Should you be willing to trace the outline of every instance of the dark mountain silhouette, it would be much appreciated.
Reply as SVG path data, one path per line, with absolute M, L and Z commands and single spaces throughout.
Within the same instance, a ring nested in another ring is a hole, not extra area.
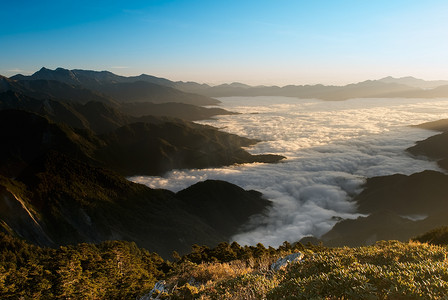
M 75 130 L 63 124 L 54 123 L 43 117 L 29 112 L 14 110 L 1 110 L 0 115 L 0 136 L 2 143 L 0 150 L 0 228 L 4 232 L 22 237 L 40 245 L 52 246 L 82 242 L 97 242 L 112 239 L 120 239 L 134 241 L 141 246 L 167 256 L 174 250 L 186 253 L 194 243 L 213 245 L 228 239 L 254 214 L 261 213 L 269 202 L 262 199 L 259 193 L 243 190 L 226 182 L 205 182 L 177 195 L 168 191 L 151 189 L 128 181 L 113 170 L 135 174 L 136 170 L 144 172 L 159 172 L 171 166 L 159 165 L 179 153 L 195 154 L 197 144 L 188 144 L 185 140 L 213 148 L 223 153 L 230 153 L 226 161 L 248 154 L 239 150 L 237 145 L 243 145 L 254 141 L 226 134 L 209 127 L 186 122 L 173 123 L 160 120 L 159 124 L 137 123 L 121 127 L 111 134 L 98 136 L 88 130 Z M 208 213 L 206 209 L 189 202 L 192 191 L 198 195 L 196 201 L 207 196 L 207 207 L 212 215 L 226 204 L 225 218 L 220 221 L 203 218 Z M 133 165 L 133 160 L 140 162 L 144 167 Z M 152 135 L 152 130 L 157 131 L 160 136 Z M 181 160 L 174 162 L 176 166 L 182 164 Z M 184 160 L 193 165 L 197 162 Z M 179 141 L 183 146 L 176 146 Z
M 219 101 L 208 97 L 191 93 L 186 93 L 174 88 L 163 86 L 148 82 L 140 81 L 135 82 L 113 83 L 98 85 L 100 86 L 92 88 L 94 90 L 106 95 L 120 102 L 147 102 L 158 103 L 175 102 L 199 105 L 215 105 L 219 103 Z
M 413 240 L 418 241 L 422 243 L 427 243 L 435 245 L 444 246 L 448 245 L 448 226 L 443 226 L 434 229 L 421 235 L 414 238 L 413 239 Z
M 109 105 L 116 105 L 117 103 L 113 100 L 88 89 L 77 86 L 73 86 L 59 81 L 51 80 L 14 80 L 4 77 L 0 77 L 0 92 L 6 92 L 10 90 L 31 97 L 39 99 L 52 99 L 78 103 L 86 103 L 92 101 L 107 103 Z
M 217 104 L 216 100 L 208 98 L 210 97 L 247 96 L 284 96 L 302 98 L 315 98 L 325 100 L 344 100 L 354 98 L 391 98 L 402 97 L 419 98 L 448 97 L 448 81 L 441 80 L 433 81 L 427 81 L 411 77 L 394 78 L 389 76 L 378 80 L 372 80 L 340 86 L 326 86 L 321 84 L 313 85 L 289 85 L 281 87 L 277 86 L 252 86 L 237 82 L 213 86 L 193 82 L 171 81 L 167 79 L 144 74 L 137 76 L 126 77 L 117 75 L 107 71 L 69 70 L 61 68 L 54 70 L 43 68 L 30 76 L 19 75 L 12 76 L 11 79 L 20 80 L 57 80 L 72 85 L 78 85 L 102 93 L 119 101 L 179 102 L 200 105 Z M 199 95 L 207 96 L 201 99 Z
M 222 132 L 212 127 L 192 123 L 180 120 L 175 122 L 160 118 L 152 117 L 153 123 L 133 123 L 119 128 L 109 133 L 101 135 L 96 135 L 90 130 L 74 130 L 63 124 L 57 124 L 35 114 L 22 111 L 4 110 L 0 112 L 0 128 L 2 143 L 6 146 L 0 148 L 0 169 L 9 170 L 8 176 L 13 176 L 34 159 L 52 150 L 72 156 L 77 159 L 90 162 L 100 166 L 106 166 L 124 175 L 159 175 L 174 168 L 198 168 L 215 167 L 239 163 L 266 162 L 277 162 L 285 157 L 275 155 L 252 155 L 241 148 L 257 143 L 257 141 Z
M 407 151 L 414 155 L 422 155 L 430 158 L 437 161 L 440 167 L 445 168 L 443 169 L 448 170 L 448 119 L 447 119 L 421 124 L 416 126 L 418 127 L 432 130 L 443 131 L 443 132 L 434 136 L 430 137 L 425 140 L 417 142 L 415 146 L 409 148 Z
M 120 110 L 125 113 L 137 117 L 148 115 L 157 116 L 166 116 L 191 121 L 208 119 L 218 115 L 229 115 L 238 114 L 223 109 L 214 107 L 208 108 L 182 103 L 175 103 L 173 102 L 156 104 L 147 102 L 136 102 L 132 103 L 121 103 Z
M 237 231 L 247 220 L 248 216 L 253 215 L 260 214 L 266 207 L 270 205 L 270 201 L 265 200 L 261 198 L 262 194 L 256 191 L 245 191 L 241 188 L 227 182 L 215 180 L 208 180 L 191 186 L 186 189 L 179 192 L 176 195 L 186 206 L 187 211 L 200 217 L 205 222 L 223 234 L 228 236 Z M 252 199 L 261 199 L 256 202 Z M 214 202 L 209 200 L 214 198 Z
M 191 249 L 191 245 L 198 243 L 213 246 L 227 239 L 238 231 L 225 231 L 220 228 L 215 228 L 213 223 L 208 224 L 201 216 L 196 214 L 193 207 L 186 207 L 185 203 L 173 193 L 165 190 L 155 190 L 128 181 L 113 172 L 92 166 L 56 152 L 49 152 L 35 160 L 14 180 L 0 176 L 0 208 L 1 230 L 10 234 L 17 235 L 37 244 L 45 246 L 53 246 L 87 242 L 97 242 L 115 239 L 134 241 L 140 246 L 168 257 L 174 250 L 184 253 Z M 226 185 L 220 190 L 224 193 L 217 199 L 211 195 L 208 199 L 212 208 L 215 201 L 221 206 L 222 197 L 233 198 L 228 204 L 228 209 L 240 210 L 238 199 L 244 202 L 251 202 L 255 208 L 263 208 L 256 213 L 261 213 L 267 203 L 258 195 L 242 190 L 226 193 L 229 183 L 222 183 Z M 201 193 L 210 194 L 211 189 L 219 188 L 221 183 L 211 185 L 203 183 Z M 255 210 L 241 212 L 246 222 Z M 229 224 L 234 229 L 235 223 Z
M 448 188 L 448 175 L 439 172 L 426 170 L 422 172 L 413 174 L 409 176 L 399 174 L 370 178 L 367 180 L 366 187 L 355 199 L 358 204 L 358 211 L 362 213 L 370 213 L 385 209 L 387 209 L 402 215 L 419 215 L 417 214 L 430 215 L 436 213 L 442 210 L 448 210 Z
M 141 123 L 136 123 L 124 126 L 112 132 L 100 136 L 101 140 L 105 141 L 106 146 L 98 149 L 96 153 L 97 158 L 111 168 L 125 175 L 157 175 L 172 169 L 183 168 L 197 168 L 216 167 L 238 163 L 266 162 L 270 163 L 280 161 L 283 157 L 276 155 L 252 155 L 241 148 L 257 143 L 258 141 L 240 137 L 232 134 L 221 132 L 211 127 L 184 122 L 164 122 L 159 124 Z
M 400 174 L 370 178 L 368 179 L 362 192 L 354 198 L 358 205 L 358 211 L 369 216 L 358 218 L 354 220 L 344 220 L 336 224 L 333 229 L 323 236 L 322 240 L 329 246 L 340 246 L 344 245 L 355 246 L 370 244 L 378 240 L 389 239 L 398 239 L 404 241 L 421 234 L 436 227 L 448 225 L 447 219 L 448 211 L 448 175 L 438 172 L 429 170 L 407 176 Z M 417 142 L 415 146 L 408 148 L 407 151 L 416 156 L 424 156 L 438 161 L 440 166 L 448 171 L 448 119 L 424 123 L 415 127 L 444 132 L 422 141 Z
M 369 245 L 381 240 L 397 240 L 406 241 L 437 227 L 448 225 L 446 217 L 448 213 L 448 175 L 438 172 L 428 170 L 408 176 L 400 174 L 369 178 L 364 186 L 364 190 L 352 200 L 358 204 L 358 212 L 366 215 L 353 220 L 349 219 L 339 221 L 331 230 L 318 239 L 327 246 L 354 246 Z M 448 158 L 443 145 L 445 141 L 436 135 L 424 141 L 418 142 L 416 146 L 407 150 L 416 155 L 433 155 L 438 158 Z M 432 130 L 446 130 L 447 120 L 433 121 L 416 126 Z
M 97 133 L 102 133 L 113 130 L 128 123 L 136 122 L 138 118 L 131 117 L 121 113 L 118 109 L 100 102 L 92 101 L 84 104 L 78 103 L 74 103 L 56 100 L 41 100 L 26 96 L 17 92 L 8 91 L 0 94 L 0 110 L 13 109 L 22 110 L 35 113 L 48 118 L 57 123 L 64 123 L 74 128 L 80 128 L 89 129 Z
M 11 77 L 12 80 L 16 80 L 22 82 L 45 81 L 57 81 L 73 87 L 80 87 L 91 90 L 104 95 L 119 102 L 150 102 L 157 103 L 174 102 L 191 104 L 196 105 L 215 105 L 220 101 L 201 95 L 186 93 L 173 88 L 174 84 L 165 79 L 147 75 L 143 75 L 132 77 L 126 77 L 117 75 L 106 71 L 70 70 L 59 68 L 52 70 L 43 68 L 30 76 L 16 75 Z
M 430 130 L 440 131 L 444 132 L 448 131 L 448 119 L 441 119 L 443 120 L 439 120 L 430 122 L 426 122 L 418 125 L 414 125 L 414 127 Z
M 29 76 L 19 74 L 11 77 L 11 79 L 18 80 L 56 80 L 71 85 L 81 85 L 90 88 L 103 84 L 143 81 L 170 87 L 175 87 L 175 83 L 167 79 L 157 77 L 144 74 L 137 76 L 132 76 L 128 77 L 117 75 L 108 71 L 97 71 L 76 69 L 70 70 L 62 68 L 58 68 L 53 70 L 43 67 L 40 70 Z
M 233 114 L 223 109 L 215 108 L 207 108 L 191 105 L 179 103 L 154 104 L 152 103 L 132 103 L 110 106 L 101 102 L 92 101 L 84 104 L 55 100 L 42 100 L 26 96 L 20 93 L 9 90 L 0 94 L 0 110 L 5 109 L 18 109 L 36 113 L 40 115 L 48 118 L 55 122 L 64 123 L 74 128 L 90 129 L 96 133 L 105 133 L 134 122 L 140 122 L 159 123 L 162 119 L 149 116 L 165 116 L 192 120 L 205 119 L 220 114 Z
M 172 250 L 187 252 L 193 244 L 215 245 L 230 238 L 252 215 L 261 213 L 269 203 L 254 191 L 247 191 L 226 182 L 207 182 L 196 185 L 186 192 L 180 192 L 181 198 L 169 191 L 155 190 L 127 181 L 122 175 L 148 174 L 157 175 L 174 168 L 199 168 L 251 162 L 276 162 L 284 157 L 273 155 L 252 155 L 241 148 L 259 142 L 222 132 L 212 127 L 166 117 L 143 115 L 151 112 L 156 115 L 173 115 L 192 119 L 209 117 L 226 111 L 219 109 L 209 109 L 181 103 L 154 104 L 150 103 L 119 103 L 101 94 L 82 87 L 82 80 L 91 80 L 86 76 L 81 78 L 63 70 L 52 71 L 41 70 L 48 79 L 16 80 L 0 77 L 0 137 L 3 145 L 0 150 L 0 229 L 9 234 L 19 236 L 40 245 L 51 246 L 83 242 L 97 242 L 112 239 L 123 239 L 137 242 L 141 246 L 168 257 Z M 167 87 L 160 88 L 151 83 L 141 82 L 122 82 L 119 89 L 138 97 L 150 87 L 155 88 L 154 97 L 165 97 L 161 90 L 169 91 L 175 97 L 195 97 Z M 207 195 L 207 209 L 190 202 L 191 191 L 197 194 L 197 201 Z M 203 216 L 212 215 L 225 206 L 221 220 L 209 219 Z M 111 78 L 113 74 L 93 72 L 97 80 Z M 100 85 L 104 88 L 116 88 L 112 82 Z M 126 93 L 120 95 L 124 99 Z
M 8 177 L 16 177 L 37 158 L 51 151 L 62 153 L 79 160 L 93 162 L 93 157 L 95 148 L 100 146 L 102 142 L 94 136 L 75 132 L 69 127 L 63 124 L 55 124 L 40 116 L 23 111 L 11 110 L 2 110 L 0 113 L 0 136 L 2 143 L 2 147 L 0 147 L 0 173 Z
M 405 241 L 417 234 L 423 233 L 425 230 L 420 231 L 417 225 L 411 220 L 401 217 L 397 214 L 388 210 L 381 210 L 364 217 L 359 217 L 353 220 L 348 219 L 339 222 L 328 232 L 321 237 L 321 239 L 325 245 L 337 247 L 343 246 L 356 247 L 363 245 L 370 245 L 380 240 L 395 240 L 400 239 Z
M 354 200 L 358 203 L 360 212 L 369 215 L 352 220 L 344 220 L 339 222 L 327 233 L 321 238 L 327 246 L 356 246 L 373 244 L 375 241 L 392 239 L 404 241 L 439 226 L 447 225 L 446 217 L 448 213 L 448 175 L 433 171 L 424 171 L 408 176 L 399 174 L 388 176 L 369 178 L 363 191 Z

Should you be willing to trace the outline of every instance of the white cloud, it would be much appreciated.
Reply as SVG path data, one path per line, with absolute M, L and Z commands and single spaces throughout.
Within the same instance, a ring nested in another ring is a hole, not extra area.
M 416 141 L 431 136 L 431 132 L 406 126 L 448 117 L 448 100 L 396 99 L 357 99 L 340 102 L 330 102 L 284 98 L 261 97 L 253 98 L 232 97 L 222 99 L 224 108 L 244 113 L 236 116 L 221 116 L 218 120 L 203 122 L 243 136 L 265 140 L 249 150 L 253 153 L 276 153 L 288 156 L 286 161 L 276 164 L 253 164 L 201 170 L 175 170 L 162 177 L 135 177 L 130 179 L 155 188 L 165 188 L 176 191 L 202 180 L 211 179 L 225 180 L 245 188 L 258 190 L 274 203 L 266 217 L 253 218 L 244 231 L 233 238 L 241 244 L 250 244 L 261 242 L 266 245 L 278 246 L 286 240 L 295 241 L 309 234 L 319 236 L 327 232 L 337 221 L 334 217 L 357 218 L 356 207 L 349 199 L 361 191 L 361 186 L 367 177 L 386 175 L 397 173 L 410 174 L 426 169 L 439 169 L 434 162 L 415 159 L 403 151 Z

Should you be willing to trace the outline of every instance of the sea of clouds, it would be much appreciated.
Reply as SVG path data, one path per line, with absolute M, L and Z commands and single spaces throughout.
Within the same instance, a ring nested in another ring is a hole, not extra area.
M 233 239 L 241 244 L 255 244 L 260 242 L 265 245 L 278 246 L 286 240 L 293 242 L 309 235 L 320 236 L 330 230 L 340 218 L 358 218 L 355 204 L 349 200 L 362 190 L 362 185 L 368 177 L 399 173 L 407 175 L 427 169 L 440 170 L 435 163 L 422 158 L 416 158 L 406 153 L 405 149 L 436 133 L 408 126 L 448 117 L 448 99 L 354 99 L 343 101 L 326 101 L 280 97 L 228 97 L 221 99 L 223 108 L 242 113 L 238 115 L 223 116 L 200 123 L 217 127 L 224 131 L 263 141 L 247 150 L 253 154 L 268 153 L 285 155 L 288 159 L 276 164 L 250 164 L 199 170 L 174 170 L 161 177 L 135 176 L 129 179 L 153 187 L 179 191 L 199 181 L 210 179 L 225 180 L 247 189 L 253 189 L 262 192 L 267 199 L 273 201 L 273 207 L 263 216 L 257 216 Z

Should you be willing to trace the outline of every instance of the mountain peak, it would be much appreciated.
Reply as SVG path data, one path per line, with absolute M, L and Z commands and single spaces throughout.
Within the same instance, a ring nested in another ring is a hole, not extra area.
M 35 73 L 42 72 L 51 71 L 51 70 L 45 67 L 43 67 L 38 71 Z

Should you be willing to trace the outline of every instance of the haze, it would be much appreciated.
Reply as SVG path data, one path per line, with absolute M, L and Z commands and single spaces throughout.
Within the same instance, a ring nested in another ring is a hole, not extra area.
M 447 22 L 448 4 L 444 1 L 295 1 L 291 0 L 271 1 L 85 1 L 4 1 L 0 13 L 0 54 L 2 58 L 0 74 L 10 76 L 18 73 L 30 74 L 44 66 L 53 69 L 57 67 L 104 70 L 127 76 L 145 73 L 174 80 L 193 81 L 215 84 L 237 81 L 249 84 L 313 84 L 318 83 L 339 85 L 388 76 L 412 76 L 425 79 L 448 79 L 448 53 Z

